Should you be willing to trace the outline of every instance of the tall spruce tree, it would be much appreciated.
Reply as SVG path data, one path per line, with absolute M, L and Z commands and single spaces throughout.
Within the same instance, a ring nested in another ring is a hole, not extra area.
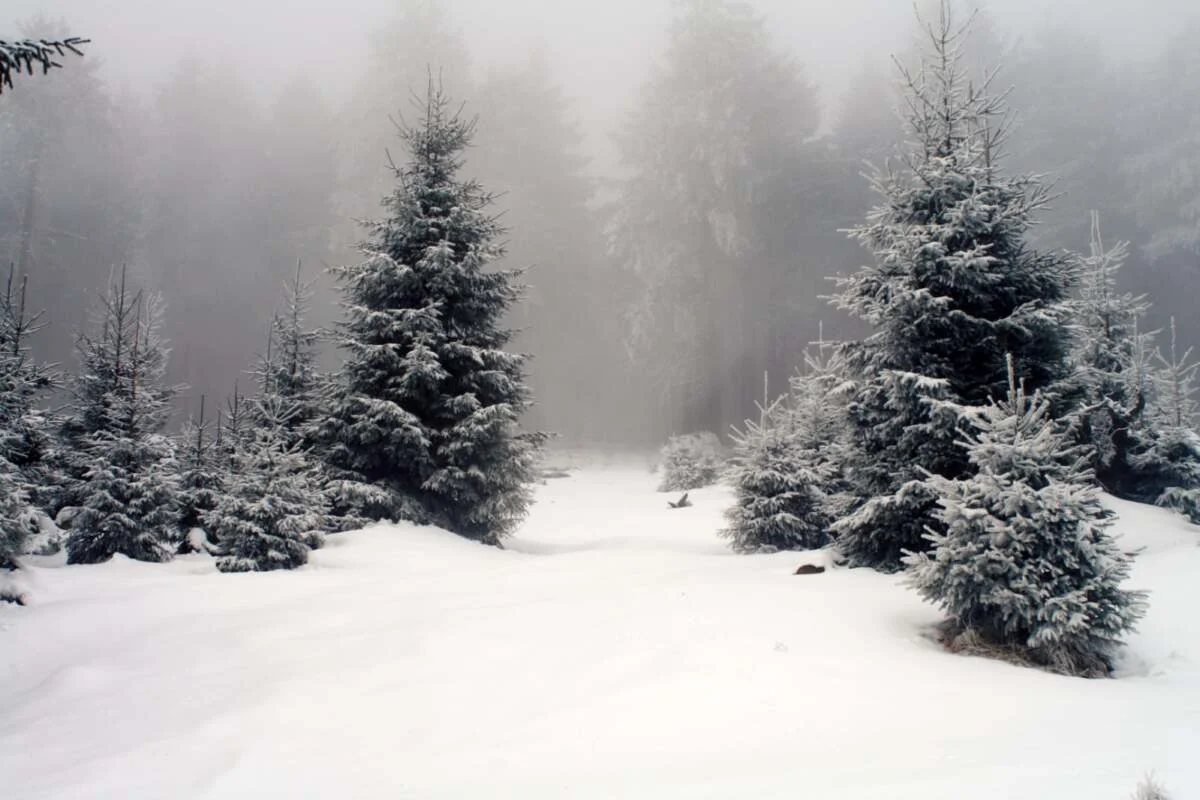
M 1171 318 L 1169 328 L 1170 336 L 1167 354 L 1156 352 L 1158 367 L 1149 374 L 1152 391 L 1149 406 L 1149 429 L 1142 436 L 1143 447 L 1132 459 L 1135 467 L 1157 479 L 1157 496 L 1152 499 L 1164 506 L 1174 508 L 1187 516 L 1193 523 L 1200 524 L 1200 436 L 1196 431 L 1199 410 L 1195 397 L 1195 383 L 1200 364 L 1191 360 L 1191 348 L 1180 350 L 1175 319 Z
M 1132 563 L 1108 534 L 1112 514 L 1102 505 L 1083 451 L 1052 417 L 1051 402 L 1037 393 L 1029 397 L 1018 383 L 1011 365 L 1007 399 L 980 407 L 949 406 L 965 418 L 970 428 L 962 443 L 976 474 L 952 480 L 932 473 L 927 481 L 937 500 L 938 529 L 928 535 L 934 551 L 908 556 L 910 585 L 949 613 L 948 644 L 961 649 L 999 647 L 1037 664 L 1067 673 L 1091 676 L 1107 674 L 1120 639 L 1144 613 L 1144 593 L 1121 589 Z
M 496 545 L 524 515 L 530 502 L 537 452 L 543 436 L 520 432 L 517 421 L 531 400 L 522 375 L 523 356 L 503 350 L 512 335 L 499 321 L 521 294 L 517 271 L 487 269 L 501 255 L 499 223 L 486 213 L 492 199 L 476 182 L 458 178 L 462 151 L 469 145 L 475 125 L 452 110 L 448 95 L 432 79 L 417 122 L 401 130 L 411 157 L 397 172 L 398 186 L 384 201 L 387 218 L 368 224 L 369 237 L 361 248 L 365 261 L 337 271 L 346 297 L 342 344 L 347 353 L 338 390 L 319 431 L 333 475 L 347 477 L 373 490 L 359 512 L 371 519 L 404 519 L 439 525 L 466 537 Z
M 966 69 L 969 26 L 955 23 L 948 0 L 942 2 L 938 20 L 924 26 L 929 46 L 918 70 L 905 70 L 907 126 L 911 140 L 898 162 L 875 176 L 874 184 L 883 201 L 852 234 L 874 252 L 876 263 L 840 280 L 834 303 L 875 328 L 869 338 L 845 345 L 844 357 L 858 386 L 850 399 L 851 453 L 846 474 L 861 506 L 834 526 L 844 554 L 855 564 L 895 571 L 905 550 L 925 550 L 924 527 L 938 524 L 933 515 L 936 498 L 922 483 L 923 469 L 954 479 L 973 470 L 956 442 L 957 417 L 938 410 L 935 398 L 974 405 L 1005 394 L 1005 353 L 1013 353 L 1034 389 L 1050 385 L 1064 374 L 1067 343 L 1064 303 L 1072 280 L 1067 258 L 1035 251 L 1025 241 L 1035 213 L 1047 200 L 1048 189 L 1034 177 L 1005 177 L 1000 170 L 1001 149 L 1008 126 L 1002 95 L 991 93 L 992 76 L 973 82 Z
M 285 286 L 283 311 L 273 318 L 268 336 L 267 350 L 256 372 L 261 396 L 276 396 L 289 408 L 284 422 L 286 435 L 290 444 L 308 446 L 319 411 L 321 377 L 317 370 L 317 347 L 323 332 L 307 326 L 313 294 L 313 283 L 302 279 L 301 263 L 297 263 L 295 275 Z
M 53 387 L 55 381 L 51 372 L 31 359 L 26 339 L 38 326 L 38 315 L 28 315 L 25 310 L 25 280 L 17 289 L 11 269 L 6 290 L 0 301 L 0 601 L 20 602 L 22 594 L 7 580 L 7 574 L 16 570 L 28 536 L 36 532 L 38 512 L 33 502 L 37 489 L 49 480 L 46 459 L 48 441 L 46 416 L 34 405 L 39 396 Z
M 750 412 L 745 391 L 763 373 L 791 369 L 802 343 L 791 339 L 799 303 L 815 296 L 796 290 L 803 273 L 795 254 L 811 245 L 811 222 L 826 219 L 827 195 L 816 191 L 820 163 L 829 160 L 814 137 L 820 123 L 818 96 L 798 64 L 773 42 L 768 25 L 748 3 L 737 0 L 689 0 L 679 3 L 661 65 L 654 70 L 616 143 L 628 177 L 621 182 L 610 236 L 614 253 L 637 280 L 628 322 L 628 345 L 655 406 L 657 434 L 724 429 Z
M 1124 241 L 1107 248 L 1101 238 L 1098 213 L 1093 212 L 1090 254 L 1081 262 L 1079 298 L 1073 303 L 1074 344 L 1071 355 L 1071 374 L 1067 381 L 1069 398 L 1078 406 L 1066 415 L 1077 441 L 1089 449 L 1092 469 L 1101 486 L 1117 496 L 1151 503 L 1163 488 L 1154 468 L 1141 455 L 1154 435 L 1147 411 L 1151 390 L 1147 354 L 1153 351 L 1153 335 L 1144 331 L 1144 317 L 1151 304 L 1143 297 L 1118 290 L 1117 276 L 1129 252 Z
M 129 288 L 124 269 L 104 297 L 92 330 L 79 335 L 80 374 L 73 381 L 74 404 L 64 428 L 64 444 L 71 452 L 70 463 L 77 469 L 70 492 L 72 503 L 80 508 L 73 516 L 67 543 L 68 563 L 99 563 L 119 553 L 138 560 L 161 561 L 169 559 L 176 528 L 178 493 L 174 443 L 160 432 L 170 416 L 170 400 L 175 391 L 164 383 L 168 352 L 159 334 L 162 318 L 160 302 L 153 296 Z
M 179 454 L 179 506 L 178 529 L 179 536 L 178 553 L 206 551 L 210 548 L 203 527 L 205 514 L 214 509 L 223 494 L 225 482 L 211 422 L 205 415 L 206 407 L 205 396 L 201 394 L 198 417 L 189 419 L 183 426 L 178 437 L 177 450 Z

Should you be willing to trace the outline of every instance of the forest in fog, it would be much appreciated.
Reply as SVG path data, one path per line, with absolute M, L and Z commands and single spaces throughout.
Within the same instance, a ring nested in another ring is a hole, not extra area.
M 72 370 L 74 340 L 113 273 L 126 264 L 132 280 L 163 297 L 169 382 L 186 386 L 175 398 L 175 422 L 195 414 L 201 394 L 220 405 L 266 348 L 271 316 L 282 309 L 283 286 L 297 271 L 316 284 L 311 323 L 327 327 L 340 316 L 327 268 L 355 260 L 361 220 L 374 217 L 395 180 L 388 161 L 403 155 L 396 131 L 433 75 L 479 124 L 463 170 L 494 195 L 508 250 L 502 266 L 525 268 L 526 296 L 509 315 L 529 364 L 535 402 L 525 425 L 559 434 L 568 442 L 654 445 L 671 433 L 726 430 L 753 413 L 766 374 L 783 388 L 809 342 L 855 335 L 855 323 L 827 302 L 830 276 L 850 273 L 870 258 L 843 230 L 861 222 L 873 202 L 866 164 L 883 165 L 901 138 L 895 64 L 909 61 L 917 41 L 909 24 L 888 48 L 863 20 L 862 51 L 840 53 L 838 70 L 812 68 L 808 53 L 790 43 L 775 15 L 794 25 L 797 12 L 753 4 L 686 2 L 612 24 L 643 45 L 634 53 L 613 41 L 605 58 L 589 61 L 587 81 L 559 69 L 569 45 L 537 31 L 536 14 L 509 20 L 524 32 L 508 46 L 481 46 L 470 2 L 399 0 L 375 11 L 366 36 L 330 40 L 329 68 L 307 47 L 273 43 L 270 81 L 204 43 L 151 47 L 134 59 L 135 42 L 103 39 L 63 12 L 0 20 L 15 37 L 93 36 L 85 57 L 47 75 L 18 80 L 0 105 L 0 259 L 28 280 L 28 306 L 44 310 L 45 327 L 29 340 L 34 356 Z M 1181 341 L 1200 341 L 1191 305 L 1200 287 L 1200 64 L 1197 21 L 1175 12 L 1150 44 L 1124 47 L 1110 35 L 1029 14 L 1014 26 L 983 6 L 972 30 L 971 60 L 980 71 L 995 67 L 1017 120 L 1006 148 L 1006 170 L 1047 174 L 1058 193 L 1032 234 L 1041 249 L 1087 251 L 1091 210 L 1098 210 L 1105 239 L 1132 243 L 1122 282 L 1154 300 L 1148 319 L 1157 328 L 1177 316 Z M 808 28 L 845 38 L 848 22 L 813 12 Z

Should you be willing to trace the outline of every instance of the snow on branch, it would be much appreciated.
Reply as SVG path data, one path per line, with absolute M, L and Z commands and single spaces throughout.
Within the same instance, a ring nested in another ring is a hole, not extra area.
M 59 40 L 37 40 L 29 39 L 17 41 L 0 40 L 0 94 L 6 86 L 11 88 L 14 74 L 27 73 L 32 75 L 36 66 L 40 66 L 43 74 L 48 72 L 53 68 L 62 66 L 55 59 L 69 53 L 82 56 L 81 45 L 87 44 L 90 40 L 77 37 L 71 37 Z

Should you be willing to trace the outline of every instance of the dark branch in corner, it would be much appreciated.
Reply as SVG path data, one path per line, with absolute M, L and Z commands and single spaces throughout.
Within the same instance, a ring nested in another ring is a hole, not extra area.
M 82 56 L 81 46 L 91 41 L 77 36 L 59 40 L 35 40 L 29 39 L 17 41 L 0 40 L 0 94 L 7 87 L 12 88 L 14 75 L 24 72 L 33 75 L 36 67 L 41 67 L 43 74 L 48 73 L 50 69 L 62 66 L 55 59 L 69 53 Z

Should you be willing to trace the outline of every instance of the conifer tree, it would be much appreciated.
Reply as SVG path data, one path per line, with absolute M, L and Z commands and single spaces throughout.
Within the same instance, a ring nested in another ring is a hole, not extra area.
M 628 376 L 623 319 L 616 309 L 626 307 L 633 288 L 627 274 L 607 258 L 601 221 L 594 205 L 596 182 L 589 168 L 584 131 L 572 120 L 577 112 L 560 86 L 552 63 L 540 48 L 510 68 L 490 72 L 486 81 L 478 88 L 480 128 L 466 164 L 485 186 L 504 187 L 496 202 L 507 226 L 518 232 L 506 246 L 505 262 L 530 267 L 524 277 L 529 285 L 522 302 L 512 309 L 507 320 L 518 330 L 513 346 L 533 354 L 527 378 L 538 400 L 525 417 L 526 423 L 575 441 L 602 441 L 640 421 L 642 408 L 631 392 L 615 396 L 606 389 Z
M 220 554 L 216 567 L 223 572 L 265 571 L 296 568 L 306 563 L 310 550 L 320 546 L 323 540 L 321 529 L 328 507 L 315 470 L 295 443 L 288 442 L 290 417 L 296 413 L 294 406 L 272 394 L 252 400 L 253 415 L 259 422 L 239 446 L 241 471 L 231 476 L 225 491 L 214 509 L 204 514 L 204 523 L 217 540 Z
M 48 434 L 46 416 L 34 405 L 38 397 L 55 386 L 55 379 L 51 372 L 31 359 L 26 339 L 39 328 L 39 315 L 28 315 L 25 310 L 26 281 L 22 279 L 19 289 L 14 286 L 14 272 L 10 269 L 5 294 L 0 299 L 0 600 L 20 601 L 21 593 L 11 586 L 5 589 L 6 574 L 16 570 L 28 536 L 36 532 L 38 511 L 34 502 L 41 486 L 52 480 L 47 464 Z
M 205 514 L 215 508 L 224 491 L 224 482 L 216 440 L 211 431 L 212 425 L 205 415 L 205 396 L 201 394 L 198 418 L 188 420 L 181 430 L 177 447 L 180 468 L 179 485 L 178 554 L 208 549 L 203 528 Z
M 835 354 L 831 359 L 824 354 L 825 342 L 817 341 L 816 353 L 805 351 L 805 371 L 791 380 L 791 394 L 763 408 L 758 422 L 748 421 L 744 429 L 733 434 L 735 449 L 730 477 L 736 492 L 736 501 L 726 514 L 730 525 L 722 532 L 737 552 L 790 549 L 797 550 L 818 548 L 830 543 L 830 525 L 844 510 L 844 482 L 840 469 L 845 428 L 840 400 L 840 365 Z
M 240 390 L 239 382 L 235 380 L 232 395 L 226 399 L 226 409 L 224 414 L 218 414 L 216 437 L 214 443 L 219 469 L 223 475 L 235 475 L 243 472 L 240 460 L 242 447 L 248 440 L 252 427 L 252 408 Z
M 827 543 L 829 519 L 825 514 L 825 489 L 830 477 L 818 464 L 797 434 L 795 410 L 786 406 L 782 398 L 764 409 L 758 422 L 747 420 L 744 429 L 733 434 L 735 453 L 732 461 L 731 480 L 736 493 L 735 503 L 726 513 L 729 525 L 722 533 L 736 551 L 745 553 L 818 548 Z
M 1002 96 L 991 93 L 992 75 L 973 82 L 965 69 L 968 28 L 954 23 L 948 1 L 942 2 L 939 19 L 926 27 L 928 50 L 918 71 L 904 71 L 908 131 L 913 142 L 903 150 L 898 162 L 874 177 L 882 202 L 852 235 L 873 251 L 876 263 L 840 280 L 835 303 L 875 329 L 865 340 L 846 344 L 843 353 L 856 387 L 848 401 L 847 416 L 852 427 L 846 475 L 860 507 L 835 525 L 841 548 L 853 564 L 895 570 L 904 551 L 925 549 L 924 530 L 934 519 L 935 498 L 923 483 L 923 469 L 954 479 L 973 469 L 955 445 L 957 418 L 937 409 L 936 398 L 977 405 L 1005 394 L 1005 353 L 1013 353 L 1034 389 L 1049 386 L 1064 374 L 1067 343 L 1064 303 L 1071 285 L 1071 266 L 1065 257 L 1037 252 L 1025 242 L 1035 212 L 1047 201 L 1048 189 L 1034 177 L 1005 177 L 999 167 L 1007 125 Z
M 814 140 L 820 121 L 818 94 L 799 64 L 773 42 L 769 25 L 749 3 L 738 0 L 686 0 L 677 4 L 661 62 L 644 85 L 639 102 L 616 141 L 627 177 L 621 181 L 609 238 L 614 252 L 636 280 L 627 321 L 627 346 L 654 403 L 659 431 L 721 430 L 746 416 L 744 387 L 782 358 L 789 369 L 795 365 L 796 348 L 789 341 L 794 308 L 779 297 L 796 297 L 798 230 L 819 214 L 795 188 L 801 185 L 810 193 L 828 156 Z
M 1078 441 L 1091 450 L 1091 467 L 1103 488 L 1118 496 L 1144 501 L 1153 500 L 1161 488 L 1153 489 L 1154 479 L 1134 464 L 1148 434 L 1146 414 L 1149 389 L 1144 355 L 1152 350 L 1152 335 L 1138 329 L 1151 304 L 1144 297 L 1118 291 L 1117 276 L 1129 252 L 1124 241 L 1106 249 L 1100 234 L 1098 213 L 1093 212 L 1090 254 L 1082 263 L 1079 299 L 1073 303 L 1075 341 L 1071 356 L 1072 373 L 1067 382 L 1072 400 L 1079 406 L 1067 415 Z
M 82 472 L 75 477 L 71 495 L 79 510 L 72 518 L 67 544 L 68 563 L 99 563 L 119 553 L 138 560 L 161 561 L 169 559 L 177 521 L 178 473 L 173 442 L 161 432 L 169 416 L 173 391 L 164 381 L 168 352 L 160 336 L 161 306 L 156 298 L 128 288 L 124 269 L 104 297 L 92 331 L 80 333 L 78 344 L 81 372 L 73 381 L 74 404 L 64 428 L 65 445 L 73 450 L 73 462 Z
M 59 386 L 59 378 L 53 371 L 33 360 L 29 352 L 29 337 L 41 329 L 41 314 L 29 314 L 26 309 L 27 279 L 22 277 L 18 287 L 11 267 L 5 293 L 0 299 L 0 455 L 20 471 L 20 481 L 32 488 L 50 481 L 48 458 L 51 437 L 49 430 L 50 421 L 46 412 L 37 407 L 37 398 Z
M 1130 561 L 1108 534 L 1112 514 L 1102 505 L 1083 451 L 1053 419 L 1050 401 L 1038 393 L 1029 397 L 1018 383 L 1011 360 L 1008 399 L 978 407 L 951 406 L 971 426 L 962 443 L 976 474 L 953 480 L 930 472 L 927 484 L 937 499 L 938 527 L 927 534 L 934 551 L 907 556 L 909 584 L 949 614 L 948 639 L 951 646 L 1003 648 L 1033 662 L 1071 675 L 1106 675 L 1121 639 L 1144 613 L 1144 593 L 1120 588 L 1130 571 Z
M 27 537 L 33 532 L 31 516 L 32 510 L 23 488 L 13 480 L 14 471 L 11 464 L 0 462 L 0 602 L 23 603 L 23 594 L 11 576 L 20 568 L 20 557 L 24 552 Z
M 347 478 L 371 494 L 358 497 L 360 513 L 371 519 L 404 519 L 440 525 L 466 537 L 494 544 L 513 529 L 529 507 L 537 451 L 543 436 L 519 432 L 518 419 L 531 400 L 522 374 L 523 356 L 503 350 L 512 333 L 501 326 L 502 315 L 521 296 L 517 272 L 487 268 L 501 253 L 499 224 L 486 213 L 492 198 L 476 182 L 458 178 L 462 152 L 470 143 L 475 124 L 452 110 L 447 94 L 431 80 L 417 123 L 401 129 L 411 160 L 397 171 L 398 187 L 384 202 L 386 219 L 369 224 L 363 262 L 339 270 L 347 317 L 341 328 L 346 358 L 337 390 L 319 432 L 333 478 Z
M 1150 381 L 1153 388 L 1149 417 L 1152 428 L 1143 449 L 1132 460 L 1139 469 L 1158 478 L 1159 494 L 1154 499 L 1158 504 L 1176 509 L 1187 516 L 1193 523 L 1200 524 L 1200 435 L 1196 433 L 1197 405 L 1194 395 L 1196 377 L 1200 364 L 1191 360 L 1191 349 L 1179 350 L 1175 318 L 1170 320 L 1170 339 L 1167 355 L 1157 352 L 1158 368 L 1150 373 Z
M 285 286 L 283 313 L 273 318 L 268 338 L 267 352 L 257 371 L 260 394 L 277 396 L 287 405 L 292 407 L 292 412 L 287 415 L 286 433 L 292 444 L 307 446 L 311 435 L 310 430 L 318 414 L 319 404 L 318 392 L 321 378 L 316 369 L 317 347 L 321 337 L 321 331 L 307 327 L 313 293 L 313 283 L 302 280 L 301 265 L 298 261 L 294 277 Z

